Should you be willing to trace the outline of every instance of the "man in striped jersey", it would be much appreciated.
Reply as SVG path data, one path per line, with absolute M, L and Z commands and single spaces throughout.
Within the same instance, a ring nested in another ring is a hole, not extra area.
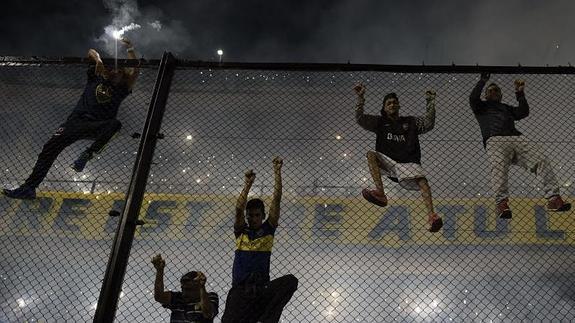
M 259 199 L 247 200 L 248 193 L 255 179 L 255 173 L 250 170 L 245 173 L 245 185 L 237 201 L 234 228 L 234 232 L 236 240 L 236 249 L 233 268 L 232 288 L 229 292 L 226 301 L 226 308 L 222 319 L 222 323 L 265 322 L 279 322 L 284 307 L 289 301 L 297 288 L 298 282 L 297 278 L 290 274 L 270 281 L 270 261 L 275 231 L 279 221 L 282 189 L 281 168 L 283 163 L 281 158 L 277 157 L 273 159 L 275 179 L 273 196 L 268 218 L 265 222 L 265 207 L 263 201 Z
M 181 292 L 164 291 L 164 276 L 165 260 L 159 255 L 157 255 L 151 260 L 156 270 L 156 276 L 154 288 L 154 299 L 163 305 L 162 306 L 171 310 L 170 322 L 189 323 L 209 323 L 213 322 L 213 318 L 217 316 L 219 299 L 217 294 L 213 292 L 207 292 L 205 288 L 206 276 L 201 272 L 192 271 L 182 276 L 180 280 L 181 286 Z

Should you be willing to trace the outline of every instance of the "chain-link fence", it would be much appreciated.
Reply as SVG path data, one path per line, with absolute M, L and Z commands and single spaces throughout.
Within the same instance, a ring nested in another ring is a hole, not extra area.
M 273 157 L 283 157 L 283 192 L 280 216 L 271 258 L 271 279 L 291 273 L 300 280 L 298 288 L 283 312 L 282 322 L 488 321 L 575 320 L 573 281 L 573 212 L 548 212 L 545 188 L 537 177 L 521 167 L 509 168 L 509 205 L 513 213 L 512 219 L 499 219 L 492 185 L 490 161 L 468 99 L 482 69 L 493 72 L 490 81 L 502 86 L 503 102 L 517 106 L 513 81 L 519 77 L 526 81 L 525 94 L 530 107 L 529 116 L 515 123 L 528 147 L 537 147 L 552 163 L 564 200 L 573 200 L 573 71 L 569 69 L 511 69 L 395 67 L 256 65 L 223 65 L 180 62 L 172 82 L 139 218 L 146 223 L 136 230 L 116 314 L 116 321 L 168 321 L 171 313 L 154 300 L 155 270 L 149 260 L 159 252 L 166 260 L 165 289 L 180 290 L 179 279 L 186 272 L 197 269 L 207 275 L 207 289 L 220 295 L 218 323 L 226 306 L 226 296 L 232 285 L 232 269 L 236 245 L 233 229 L 236 200 L 244 185 L 244 172 L 252 168 L 257 176 L 249 197 L 261 197 L 269 210 L 274 183 Z M 154 66 L 143 67 L 133 92 L 124 102 L 117 117 L 124 125 L 118 136 L 79 174 L 68 168 L 87 143 L 77 142 L 62 152 L 38 190 L 38 199 L 24 202 L 1 196 L 1 320 L 89 321 L 93 315 L 118 219 L 107 215 L 110 210 L 121 210 L 139 142 L 130 135 L 142 131 L 156 70 Z M 6 63 L 0 68 L 2 129 L 1 183 L 13 188 L 25 180 L 41 147 L 74 106 L 82 90 L 86 66 Z M 443 218 L 444 227 L 437 233 L 429 233 L 428 212 L 419 190 L 408 190 L 384 176 L 383 182 L 390 205 L 379 207 L 362 198 L 362 188 L 375 188 L 365 154 L 375 148 L 376 136 L 356 123 L 357 97 L 352 87 L 359 82 L 366 86 L 364 113 L 379 115 L 385 93 L 397 92 L 401 116 L 423 116 L 426 112 L 426 89 L 437 92 L 435 127 L 420 137 L 422 165 L 431 188 L 435 212 Z
M 0 268 L 2 279 L 0 298 L 0 321 L 14 322 L 35 321 L 90 321 L 94 313 L 118 221 L 118 217 L 108 217 L 109 210 L 119 209 L 123 202 L 140 140 L 132 138 L 132 133 L 141 133 L 156 74 L 155 67 L 142 67 L 137 86 L 122 104 L 117 117 L 123 127 L 103 150 L 90 161 L 82 172 L 76 172 L 72 167 L 73 163 L 92 142 L 80 140 L 71 144 L 62 151 L 37 190 L 37 198 L 33 200 L 22 200 L 0 197 L 0 250 Z M 89 68 L 87 64 L 27 63 L 4 61 L 0 69 L 1 126 L 0 139 L 3 153 L 0 158 L 1 171 L 0 180 L 4 188 L 16 188 L 31 174 L 37 159 L 45 144 L 61 131 L 80 98 L 85 86 Z

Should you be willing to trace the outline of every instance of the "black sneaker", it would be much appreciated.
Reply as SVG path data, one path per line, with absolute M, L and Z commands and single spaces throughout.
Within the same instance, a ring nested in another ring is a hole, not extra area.
M 35 188 L 25 186 L 21 186 L 21 187 L 11 190 L 5 189 L 3 190 L 3 194 L 10 198 L 26 200 L 31 200 L 36 198 L 36 193 Z
M 85 151 L 81 153 L 81 154 L 78 158 L 71 166 L 74 171 L 78 172 L 82 172 L 84 169 L 87 163 L 93 156 L 91 152 Z

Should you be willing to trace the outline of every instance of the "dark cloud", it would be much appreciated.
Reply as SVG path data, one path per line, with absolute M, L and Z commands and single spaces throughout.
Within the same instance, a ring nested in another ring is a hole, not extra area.
M 227 61 L 249 61 L 342 62 L 390 64 L 451 64 L 513 65 L 520 63 L 527 65 L 567 65 L 575 48 L 571 33 L 575 24 L 570 17 L 575 8 L 575 2 L 569 0 L 541 1 L 534 0 L 480 1 L 437 0 L 391 1 L 360 0 L 280 1 L 247 0 L 237 1 L 194 0 L 190 1 L 165 0 L 161 2 L 128 0 L 104 0 L 103 2 L 91 1 L 65 1 L 48 4 L 32 1 L 7 4 L 2 14 L 3 28 L 0 55 L 80 56 L 90 47 L 97 47 L 112 54 L 113 41 L 104 35 L 105 27 L 111 25 L 118 27 L 134 22 L 142 28 L 126 33 L 138 46 L 139 53 L 147 57 L 159 57 L 164 50 L 169 50 L 181 57 L 200 60 L 216 60 L 215 50 L 223 47 Z

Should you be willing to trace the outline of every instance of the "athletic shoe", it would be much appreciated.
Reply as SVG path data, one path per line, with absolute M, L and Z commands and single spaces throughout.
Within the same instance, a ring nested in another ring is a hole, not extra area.
M 11 190 L 5 189 L 3 190 L 3 194 L 10 198 L 26 200 L 31 200 L 36 198 L 36 195 L 35 188 L 30 187 L 26 186 L 21 186 L 21 187 Z
M 499 218 L 504 219 L 511 219 L 512 217 L 512 212 L 509 207 L 508 204 L 508 198 L 504 199 L 497 204 L 497 210 Z
M 388 202 L 387 198 L 385 194 L 380 192 L 376 189 L 371 189 L 371 190 L 366 188 L 362 190 L 362 194 L 365 199 L 370 202 L 376 205 L 383 207 L 387 206 Z
M 571 209 L 571 204 L 563 201 L 560 195 L 554 195 L 548 199 L 547 206 L 547 210 L 553 212 L 563 212 L 567 211 Z
M 443 226 L 443 222 L 441 217 L 440 217 L 435 213 L 429 215 L 428 222 L 430 225 L 429 231 L 434 233 L 439 231 Z
M 92 153 L 91 153 L 87 151 L 83 151 L 76 161 L 75 160 L 72 166 L 71 166 L 74 171 L 78 172 L 82 172 L 84 169 L 88 161 L 93 157 Z

